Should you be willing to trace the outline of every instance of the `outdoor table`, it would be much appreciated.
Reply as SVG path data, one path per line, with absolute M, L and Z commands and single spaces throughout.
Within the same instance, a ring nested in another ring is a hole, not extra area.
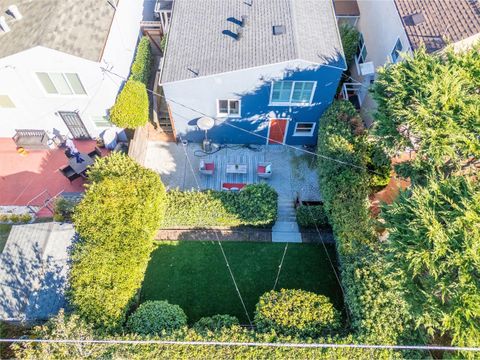
M 88 166 L 92 165 L 94 163 L 94 159 L 92 159 L 89 155 L 84 153 L 80 153 L 80 158 L 84 160 L 81 163 L 77 162 L 76 157 L 74 156 L 70 158 L 69 159 L 69 164 L 71 168 L 76 172 L 74 173 L 80 174 L 84 173 Z
M 229 174 L 247 174 L 247 165 L 245 164 L 227 164 L 226 167 L 226 173 Z

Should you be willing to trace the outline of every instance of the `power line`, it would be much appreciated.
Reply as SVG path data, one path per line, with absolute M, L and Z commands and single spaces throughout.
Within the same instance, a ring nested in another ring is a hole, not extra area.
M 244 310 L 250 325 L 252 326 L 253 324 L 248 312 L 244 301 L 230 266 L 229 262 L 222 245 L 220 240 L 216 231 L 214 231 L 215 236 L 218 244 L 220 248 L 224 259 L 231 278 Z M 200 184 L 196 176 L 194 169 L 187 151 L 185 146 L 180 136 L 182 143 L 183 149 L 193 175 L 197 186 L 198 191 L 202 191 L 201 190 Z
M 325 159 L 339 163 L 343 165 L 349 166 L 363 170 L 379 175 L 381 174 L 362 166 L 340 160 L 321 154 L 316 153 L 311 151 L 293 146 L 294 145 L 285 144 L 275 140 L 271 140 L 265 136 L 237 126 L 232 124 L 225 120 L 222 124 L 223 124 L 250 134 L 257 137 L 277 143 L 279 145 L 285 146 L 293 149 L 299 151 Z M 210 117 L 210 115 L 179 102 L 175 100 L 170 99 L 165 96 L 147 88 L 146 91 L 163 98 L 167 100 L 184 108 L 197 113 L 203 116 Z M 106 68 L 102 68 L 103 71 L 106 71 L 126 81 L 128 79 Z
M 262 347 L 285 348 L 343 348 L 366 349 L 403 350 L 433 351 L 431 350 L 458 352 L 458 351 L 473 352 L 480 352 L 480 347 L 460 347 L 427 345 L 403 345 L 349 344 L 317 343 L 298 343 L 246 342 L 232 342 L 210 341 L 186 341 L 164 340 L 136 340 L 96 339 L 7 339 L 0 339 L 0 343 L 38 343 L 81 344 L 106 344 L 112 345 L 117 344 L 122 345 L 176 345 L 180 346 L 184 345 L 195 346 L 213 346 L 236 347 Z
M 273 290 L 275 290 L 278 283 L 279 278 L 283 265 L 284 260 L 288 247 L 288 243 L 286 243 L 283 254 L 280 264 L 278 268 L 278 270 L 276 278 L 274 285 Z

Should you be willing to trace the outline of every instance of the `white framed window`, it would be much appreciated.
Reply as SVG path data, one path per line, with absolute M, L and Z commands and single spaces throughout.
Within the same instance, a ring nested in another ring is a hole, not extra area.
M 240 117 L 241 115 L 241 100 L 235 99 L 227 99 L 223 100 L 217 100 L 217 116 L 220 117 Z
M 363 35 L 364 34 L 360 33 L 359 40 L 355 57 L 355 61 L 358 73 L 361 74 L 360 67 L 359 69 L 359 64 L 365 63 L 366 62 L 367 54 L 368 54 Z
M 40 82 L 44 90 L 47 94 L 56 95 L 85 95 L 87 94 L 83 85 L 77 73 L 55 73 L 37 72 L 36 75 Z
M 400 53 L 403 49 L 403 45 L 400 39 L 398 37 L 397 40 L 393 49 L 390 55 L 392 63 L 397 63 L 400 57 Z
M 109 127 L 113 126 L 108 116 L 106 115 L 102 115 L 104 116 L 91 116 L 92 121 L 93 121 L 96 126 L 102 128 Z
M 270 105 L 276 106 L 291 105 L 307 105 L 311 104 L 315 90 L 316 85 L 316 81 L 274 81 L 271 86 Z
M 296 136 L 310 136 L 314 135 L 314 132 L 316 123 L 303 122 L 299 122 L 295 124 L 295 127 L 293 135 Z
M 4 95 L 0 94 L 0 108 L 14 108 L 16 107 L 12 100 L 11 99 L 8 95 Z

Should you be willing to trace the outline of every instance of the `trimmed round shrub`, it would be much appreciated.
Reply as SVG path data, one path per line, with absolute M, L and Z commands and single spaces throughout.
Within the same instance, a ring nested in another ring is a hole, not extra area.
M 168 332 L 179 329 L 187 325 L 187 317 L 186 315 L 180 306 L 168 303 L 168 301 L 148 301 L 141 304 L 137 309 L 130 317 L 127 323 L 127 328 L 133 332 L 142 335 L 155 334 L 159 334 L 164 331 Z
M 255 319 L 255 323 L 259 331 L 264 332 L 274 331 L 280 335 L 304 337 L 317 337 L 329 334 L 336 330 L 340 327 L 340 314 L 334 307 L 328 298 L 324 296 L 302 290 L 290 289 L 283 289 L 280 291 L 271 291 L 262 295 L 256 306 Z
M 324 229 L 328 227 L 328 218 L 323 205 L 317 205 L 311 206 L 303 205 L 298 207 L 296 211 L 296 215 L 298 224 L 301 228 L 314 228 Z
M 198 321 L 194 324 L 193 328 L 197 331 L 202 332 L 207 331 L 211 331 L 213 332 L 221 330 L 224 328 L 231 328 L 232 326 L 239 325 L 239 321 L 236 317 L 228 315 L 216 315 L 209 317 L 203 317 Z
M 122 128 L 136 128 L 144 125 L 148 122 L 149 114 L 149 102 L 146 87 L 142 82 L 130 79 L 126 83 L 124 87 L 118 96 L 114 105 L 110 111 L 110 120 L 116 125 Z

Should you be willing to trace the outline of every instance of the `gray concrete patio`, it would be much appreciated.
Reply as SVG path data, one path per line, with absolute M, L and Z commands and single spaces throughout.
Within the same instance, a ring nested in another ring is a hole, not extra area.
M 223 183 L 244 183 L 248 184 L 266 182 L 275 188 L 281 198 L 294 200 L 298 195 L 301 200 L 316 201 L 321 200 L 316 169 L 316 157 L 303 151 L 299 148 L 292 148 L 279 145 L 255 146 L 251 149 L 236 145 L 231 145 L 213 154 L 207 155 L 201 151 L 200 144 L 191 143 L 186 145 L 159 141 L 149 141 L 144 165 L 158 172 L 167 188 L 179 188 L 183 190 L 196 189 L 206 189 L 221 190 Z M 259 162 L 271 162 L 273 175 L 268 179 L 262 179 L 257 176 L 256 171 Z M 247 174 L 226 174 L 226 164 L 247 164 Z M 215 162 L 215 171 L 213 175 L 204 175 L 199 172 L 199 165 L 202 158 L 206 162 Z

